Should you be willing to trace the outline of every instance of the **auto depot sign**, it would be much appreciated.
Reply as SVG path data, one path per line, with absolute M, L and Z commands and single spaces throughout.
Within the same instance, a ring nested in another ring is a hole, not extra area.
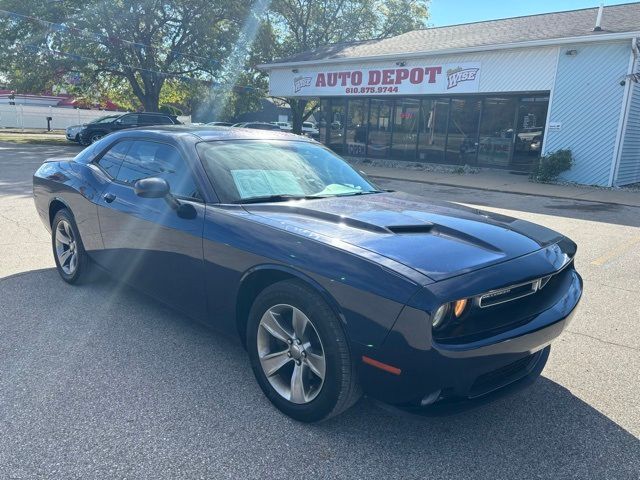
M 396 66 L 392 68 L 368 68 L 313 71 L 273 70 L 270 75 L 270 95 L 293 96 L 398 95 L 437 94 L 452 93 L 473 93 L 479 90 L 481 66 L 479 62 L 465 62 L 436 65 Z

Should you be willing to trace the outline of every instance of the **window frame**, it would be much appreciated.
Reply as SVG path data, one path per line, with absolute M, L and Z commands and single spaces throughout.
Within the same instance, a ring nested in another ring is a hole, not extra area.
M 132 143 L 141 142 L 156 143 L 170 147 L 177 151 L 180 157 L 188 169 L 200 198 L 196 198 L 182 195 L 177 195 L 171 192 L 169 193 L 176 198 L 202 204 L 206 203 L 200 183 L 198 181 L 193 168 L 189 161 L 185 159 L 183 154 L 178 147 L 170 143 L 152 139 L 128 137 L 118 139 L 112 143 L 93 159 L 91 163 L 98 167 L 103 174 L 106 175 L 111 183 L 129 188 L 134 190 L 134 186 L 129 183 L 123 182 L 112 176 L 101 167 L 98 162 L 108 152 L 117 144 L 127 141 Z M 125 158 L 129 152 L 128 149 Z

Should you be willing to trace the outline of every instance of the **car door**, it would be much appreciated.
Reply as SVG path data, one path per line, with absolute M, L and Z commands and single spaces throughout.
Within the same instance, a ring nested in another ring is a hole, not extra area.
M 203 253 L 202 240 L 204 216 L 204 206 L 194 180 L 193 171 L 175 146 L 155 141 L 134 140 L 113 178 L 100 197 L 98 212 L 104 249 L 102 257 L 105 264 L 119 279 L 135 286 L 192 316 L 201 318 L 206 313 L 206 301 L 204 293 Z M 162 177 L 169 183 L 172 195 L 181 203 L 191 205 L 193 215 L 183 216 L 164 199 L 142 198 L 135 194 L 134 185 L 136 180 L 149 177 Z

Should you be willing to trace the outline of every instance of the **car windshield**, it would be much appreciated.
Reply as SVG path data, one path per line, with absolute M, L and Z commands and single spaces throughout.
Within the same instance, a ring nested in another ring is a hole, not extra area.
M 197 148 L 206 170 L 222 203 L 241 203 L 248 200 L 260 200 L 269 201 L 293 198 L 320 198 L 329 196 L 356 195 L 380 192 L 376 187 L 360 175 L 344 161 L 326 148 L 318 144 L 307 142 L 279 140 L 231 140 L 199 143 Z
M 98 123 L 109 123 L 116 119 L 117 118 L 121 116 L 119 115 L 109 115 L 111 116 L 107 116 L 101 117 L 90 122 L 91 123 L 93 124 Z

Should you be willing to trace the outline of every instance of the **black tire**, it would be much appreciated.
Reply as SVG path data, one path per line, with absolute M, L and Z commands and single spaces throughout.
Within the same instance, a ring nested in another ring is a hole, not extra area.
M 72 284 L 76 284 L 80 283 L 89 277 L 90 264 L 90 260 L 85 250 L 73 216 L 68 209 L 61 209 L 56 214 L 52 223 L 52 250 L 58 273 L 65 282 Z M 75 253 L 77 256 L 77 264 L 75 268 L 72 272 L 66 272 L 61 263 L 57 251 L 56 240 L 61 222 L 66 222 L 73 234 L 75 246 Z
M 356 403 L 361 395 L 354 363 L 351 356 L 346 336 L 339 319 L 323 298 L 316 292 L 301 281 L 293 280 L 285 280 L 274 284 L 268 287 L 257 296 L 249 313 L 246 343 L 252 368 L 259 385 L 267 397 L 277 408 L 290 417 L 303 422 L 316 422 L 338 415 Z M 258 350 L 258 331 L 261 318 L 271 307 L 283 304 L 291 305 L 304 313 L 312 323 L 322 343 L 326 364 L 324 382 L 313 400 L 302 404 L 291 402 L 275 390 L 269 381 L 261 365 Z

